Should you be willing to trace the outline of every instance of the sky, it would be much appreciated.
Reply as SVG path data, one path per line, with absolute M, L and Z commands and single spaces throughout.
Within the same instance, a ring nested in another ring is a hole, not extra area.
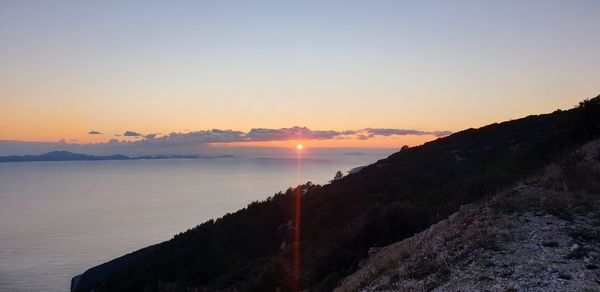
M 303 141 L 319 147 L 399 147 L 404 144 L 415 145 L 440 137 L 433 132 L 451 132 L 530 115 L 571 108 L 580 101 L 600 94 L 600 1 L 244 1 L 58 1 L 0 0 L 0 140 L 35 142 L 98 143 L 143 141 L 153 143 L 149 139 L 193 136 L 191 147 L 206 144 L 204 135 L 214 136 L 228 130 L 241 133 L 239 138 L 208 144 L 219 147 L 235 145 L 276 146 Z M 351 134 L 312 139 L 296 134 L 271 140 L 252 138 L 253 129 L 267 129 L 280 132 L 308 134 L 331 131 Z M 385 135 L 367 129 L 390 130 L 396 134 Z

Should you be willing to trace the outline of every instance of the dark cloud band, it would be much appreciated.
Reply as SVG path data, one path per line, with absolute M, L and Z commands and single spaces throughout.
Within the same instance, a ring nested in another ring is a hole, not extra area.
M 123 136 L 130 137 L 137 137 L 142 136 L 142 134 L 132 131 L 126 131 L 123 135 Z
M 180 133 L 174 132 L 167 135 L 160 136 L 153 134 L 144 135 L 136 132 L 126 131 L 122 136 L 133 137 L 144 137 L 140 140 L 135 142 L 121 142 L 124 143 L 136 143 L 152 145 L 160 145 L 165 146 L 169 145 L 178 146 L 220 143 L 249 142 L 279 141 L 288 140 L 318 140 L 341 139 L 352 139 L 352 138 L 364 140 L 380 136 L 386 137 L 391 136 L 420 135 L 429 135 L 439 137 L 450 135 L 453 132 L 445 131 L 425 131 L 406 129 L 370 128 L 359 130 L 333 131 L 335 130 L 312 130 L 308 128 L 295 126 L 297 127 L 275 129 L 261 128 L 254 128 L 247 132 L 232 130 L 223 130 L 217 129 Z M 116 143 L 113 139 L 112 143 Z

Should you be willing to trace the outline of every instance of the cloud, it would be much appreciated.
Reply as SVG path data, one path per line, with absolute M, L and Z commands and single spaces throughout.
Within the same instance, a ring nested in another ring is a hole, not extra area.
M 353 139 L 365 140 L 380 136 L 386 137 L 391 136 L 418 135 L 429 135 L 440 137 L 448 135 L 453 133 L 446 131 L 425 131 L 406 129 L 368 128 L 360 130 L 348 130 L 344 131 L 326 130 L 312 130 L 306 127 L 296 127 L 275 129 L 265 128 L 254 128 L 247 132 L 232 130 L 224 130 L 216 129 L 190 132 L 186 133 L 176 132 L 161 136 L 155 133 L 146 135 L 145 136 L 138 133 L 127 131 L 123 136 L 136 136 L 144 139 L 133 142 L 121 142 L 124 143 L 135 143 L 147 145 L 174 146 L 189 146 L 209 144 L 243 142 L 257 142 L 272 141 L 295 140 L 318 140 L 341 139 Z
M 123 136 L 132 137 L 137 137 L 142 136 L 142 134 L 132 131 L 126 131 L 123 135 Z
M 312 140 L 333 139 L 339 136 L 344 135 L 343 132 L 334 131 L 330 130 L 326 131 L 314 131 L 309 129 L 305 127 L 296 127 L 289 128 L 273 129 L 258 128 L 256 129 L 251 129 L 246 135 L 249 141 L 267 141 L 282 140 L 301 139 Z
M 453 134 L 453 132 L 449 131 L 431 131 L 433 132 L 428 132 L 437 137 L 441 137 L 448 136 Z
M 152 140 L 156 138 L 158 134 L 159 133 L 150 133 L 152 134 L 148 134 L 142 137 L 146 138 L 144 139 Z
M 160 137 L 156 134 L 145 135 L 145 139 L 134 143 L 140 143 L 158 145 L 171 145 L 175 146 L 188 145 L 196 145 L 216 143 L 223 143 L 240 142 L 249 141 L 245 133 L 241 131 L 212 129 L 212 130 L 197 131 L 186 133 L 178 133 L 174 132 Z
M 93 135 L 101 135 L 104 133 L 94 130 L 92 130 L 88 132 L 88 134 Z
M 400 129 L 378 128 L 367 128 L 363 130 L 370 135 L 370 137 L 377 136 L 381 136 L 404 135 L 420 135 L 418 136 L 427 135 L 432 135 L 437 137 L 441 137 L 446 136 L 453 133 L 449 131 L 425 131 L 406 129 Z
M 299 127 L 295 127 L 274 129 L 270 128 L 255 128 L 248 131 L 228 130 L 215 129 L 189 132 L 175 132 L 164 135 L 157 133 L 152 133 L 144 135 L 131 131 L 127 131 L 122 135 L 117 135 L 108 141 L 99 143 L 76 143 L 75 141 L 63 139 L 59 141 L 49 142 L 0 141 L 0 155 L 25 154 L 39 154 L 56 150 L 65 150 L 79 153 L 94 154 L 102 154 L 149 155 L 169 153 L 177 153 L 196 154 L 200 151 L 211 151 L 218 145 L 232 143 L 256 142 L 294 140 L 312 140 L 351 139 L 366 140 L 381 137 L 387 137 L 409 135 L 430 135 L 434 137 L 442 137 L 452 133 L 448 131 L 427 131 L 408 129 L 378 128 L 366 128 L 358 130 L 312 130 L 306 127 Z M 125 136 L 129 139 L 122 139 L 118 136 Z

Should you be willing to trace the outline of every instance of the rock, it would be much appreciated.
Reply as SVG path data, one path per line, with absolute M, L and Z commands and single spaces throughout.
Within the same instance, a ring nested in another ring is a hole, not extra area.
M 571 253 L 572 252 L 576 250 L 579 249 L 580 246 L 579 245 L 575 243 L 575 244 L 572 245 L 570 249 Z
M 368 249 L 368 255 L 370 256 L 378 252 L 381 248 L 373 247 L 372 247 Z

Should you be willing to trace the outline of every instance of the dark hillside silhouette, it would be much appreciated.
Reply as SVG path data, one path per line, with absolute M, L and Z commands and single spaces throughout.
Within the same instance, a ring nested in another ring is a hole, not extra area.
M 361 259 L 366 258 L 369 248 L 383 246 L 410 236 L 445 218 L 464 204 L 477 201 L 496 191 L 509 186 L 586 142 L 600 137 L 600 95 L 571 110 L 533 116 L 476 129 L 469 129 L 418 147 L 407 148 L 375 163 L 323 186 L 308 183 L 299 187 L 302 194 L 301 288 L 313 291 L 329 291 L 336 286 L 340 279 L 356 270 Z M 211 220 L 176 236 L 125 268 L 113 272 L 104 283 L 96 283 L 98 291 L 129 291 L 198 288 L 202 291 L 235 288 L 241 291 L 291 291 L 290 265 L 292 253 L 294 189 L 289 189 L 260 202 L 254 202 L 243 209 L 216 220 Z

